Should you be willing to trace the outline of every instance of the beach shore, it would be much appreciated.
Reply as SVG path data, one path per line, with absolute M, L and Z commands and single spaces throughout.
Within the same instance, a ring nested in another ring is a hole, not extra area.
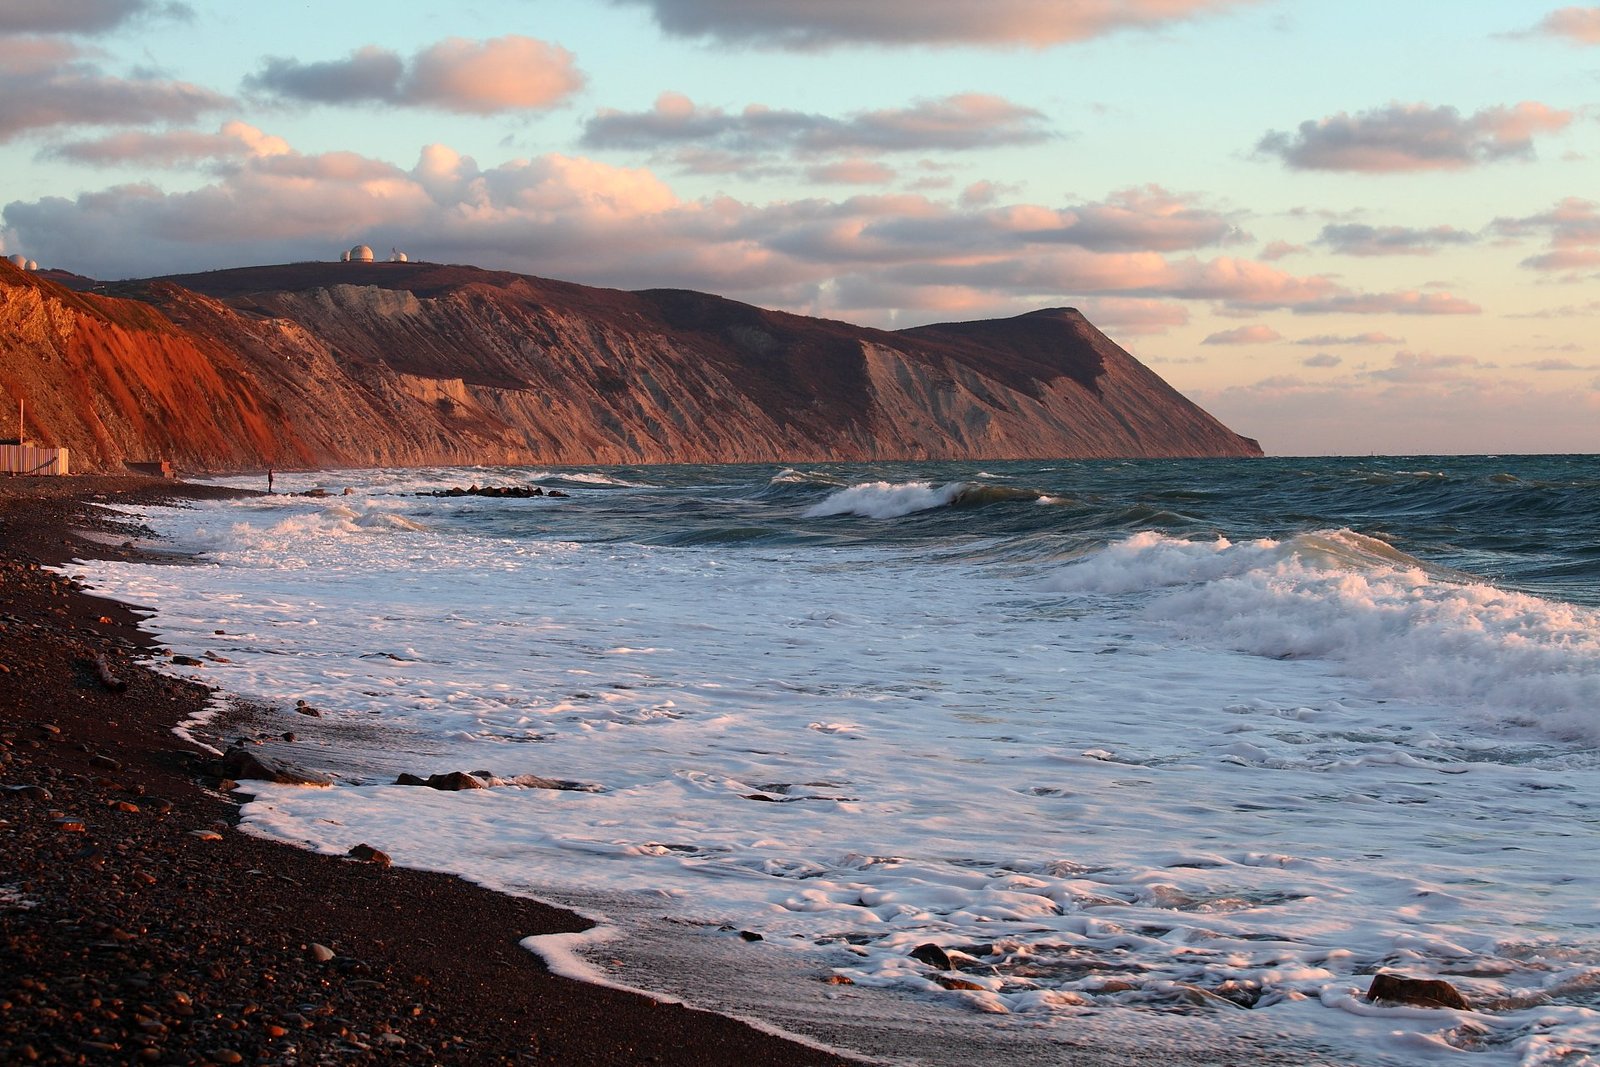
M 171 731 L 208 706 L 211 690 L 150 669 L 160 651 L 130 606 L 94 597 L 48 568 L 74 558 L 136 558 L 142 551 L 130 520 L 99 507 L 204 498 L 233 492 L 149 478 L 0 479 L 0 1063 L 304 1064 L 308 1063 L 839 1064 L 853 1062 L 771 1036 L 732 1019 L 554 976 L 518 942 L 526 936 L 582 930 L 586 921 L 564 910 L 491 892 L 455 878 L 306 852 L 237 832 L 238 799 L 206 773 L 209 756 Z

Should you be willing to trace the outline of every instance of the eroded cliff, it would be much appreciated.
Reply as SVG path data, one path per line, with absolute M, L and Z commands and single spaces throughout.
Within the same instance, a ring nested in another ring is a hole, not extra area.
M 887 332 L 765 310 L 694 292 L 663 290 L 629 293 L 462 267 L 334 263 L 251 268 L 111 286 L 106 294 L 79 293 L 0 263 L 0 388 L 28 400 L 30 436 L 72 449 L 77 469 L 113 469 L 126 460 L 170 459 L 191 471 L 262 467 L 530 463 L 568 464 L 1258 455 L 1259 448 L 1211 418 L 1067 308 L 1010 319 Z

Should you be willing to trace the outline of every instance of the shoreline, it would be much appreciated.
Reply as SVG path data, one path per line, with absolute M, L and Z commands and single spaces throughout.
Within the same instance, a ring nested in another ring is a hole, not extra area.
M 250 491 L 124 476 L 0 480 L 0 857 L 0 1062 L 295 1063 L 302 1062 L 812 1064 L 864 1063 L 789 1041 L 728 1017 L 554 975 L 521 941 L 530 936 L 578 933 L 589 925 L 571 912 L 441 875 L 324 855 L 237 832 L 239 801 L 204 774 L 208 755 L 172 731 L 212 704 L 212 689 L 158 673 L 147 661 L 158 650 L 136 607 L 100 598 L 48 569 L 74 558 L 176 560 L 137 546 L 135 523 L 92 506 L 154 504 L 245 495 Z

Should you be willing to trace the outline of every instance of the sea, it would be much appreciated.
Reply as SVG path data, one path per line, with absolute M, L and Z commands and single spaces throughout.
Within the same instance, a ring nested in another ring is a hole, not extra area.
M 220 748 L 231 708 L 265 704 L 297 738 L 265 750 L 336 777 L 332 788 L 247 783 L 242 830 L 334 855 L 366 842 L 395 860 L 572 907 L 598 922 L 593 932 L 528 941 L 559 972 L 725 1012 L 809 1041 L 899 1064 L 1186 1063 L 1565 1065 L 1597 1062 L 1600 1038 L 1600 457 L 1492 457 L 345 470 L 278 474 L 275 495 L 139 510 L 141 520 L 193 565 L 81 562 L 70 569 L 101 592 L 152 610 L 147 625 L 168 649 L 201 664 L 163 668 L 220 687 L 213 720 L 183 727 Z M 1449 981 L 1468 1009 L 1367 1001 L 1378 971 Z M 399 774 L 476 773 L 489 788 L 452 792 L 395 784 Z M 538 485 L 541 497 L 433 496 L 434 490 Z M 263 477 L 220 482 L 264 490 Z

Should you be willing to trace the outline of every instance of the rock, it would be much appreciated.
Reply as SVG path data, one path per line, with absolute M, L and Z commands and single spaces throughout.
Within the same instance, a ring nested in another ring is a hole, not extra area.
M 938 970 L 947 971 L 952 970 L 952 964 L 944 949 L 934 943 L 924 943 L 911 950 L 910 956 Z
M 221 769 L 224 776 L 236 779 L 246 779 L 268 781 L 281 784 L 328 786 L 332 784 L 331 779 L 326 776 L 287 765 L 249 751 L 243 747 L 235 746 L 227 751 L 221 760 Z
M 223 838 L 221 834 L 214 830 L 206 829 L 197 829 L 189 831 L 189 835 L 206 842 L 221 841 Z
M 49 790 L 41 786 L 33 784 L 22 784 L 18 785 L 0 786 L 0 796 L 7 796 L 28 799 L 48 803 L 53 799 L 52 795 Z
M 1374 976 L 1366 996 L 1368 1002 L 1407 1004 L 1425 1007 L 1470 1010 L 1469 1004 L 1460 992 L 1448 982 L 1440 979 L 1416 979 L 1392 973 L 1380 972 Z
M 388 854 L 365 843 L 359 843 L 348 850 L 347 855 L 355 859 L 386 867 L 391 865 L 392 861 Z
M 174 655 L 170 661 L 176 665 L 196 667 L 203 666 L 203 661 L 197 658 L 185 655 Z
M 405 786 L 427 786 L 429 781 L 408 772 L 403 772 L 397 778 L 394 784 Z
M 946 989 L 953 990 L 963 990 L 982 991 L 985 987 L 967 979 L 955 977 L 943 974 L 932 975 L 932 980 Z
M 87 826 L 82 820 L 68 816 L 63 816 L 52 819 L 52 823 L 60 832 L 77 833 L 87 833 Z
M 747 930 L 740 930 L 738 936 L 742 939 L 748 942 L 756 942 L 764 940 L 764 936 L 759 933 Z
M 825 984 L 845 986 L 851 986 L 855 985 L 854 980 L 845 975 L 837 974 L 831 974 L 821 979 Z
M 334 958 L 335 954 L 331 949 L 319 943 L 311 943 L 308 948 L 308 954 L 310 958 L 319 963 L 325 963 L 330 961 Z
M 123 763 L 109 756 L 97 752 L 89 761 L 91 766 L 101 769 L 117 772 L 123 770 Z
M 447 791 L 456 791 L 487 788 L 486 784 L 479 778 L 466 772 L 457 771 L 447 773 L 431 775 L 426 781 L 426 785 L 435 789 Z

